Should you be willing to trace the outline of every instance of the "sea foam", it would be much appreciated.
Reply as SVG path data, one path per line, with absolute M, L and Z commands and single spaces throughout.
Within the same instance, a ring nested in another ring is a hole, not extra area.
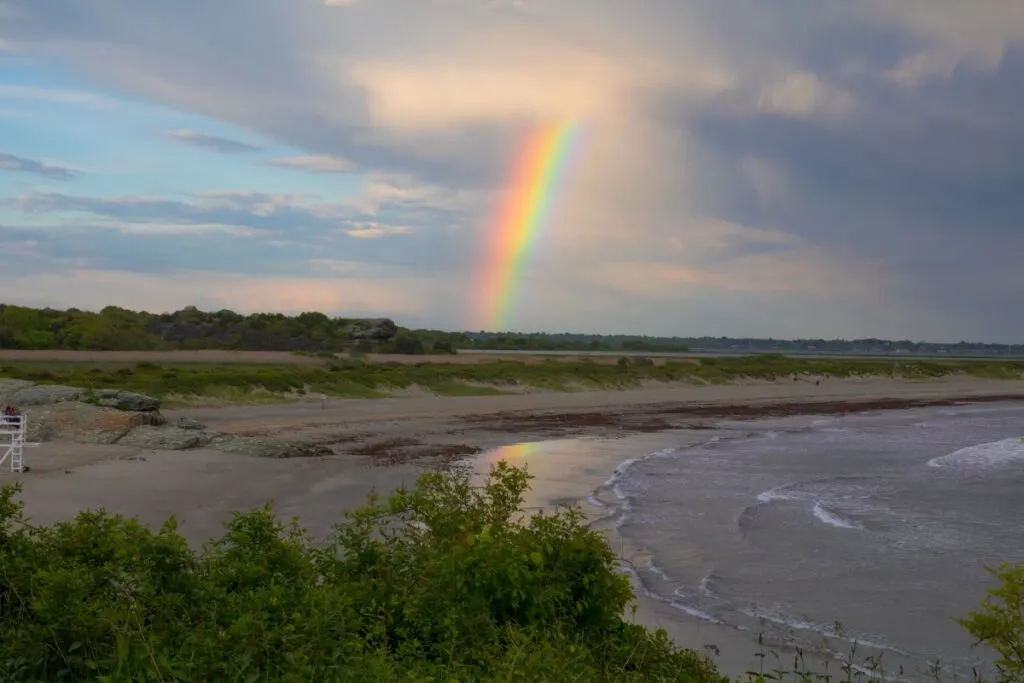
M 949 454 L 928 460 L 927 465 L 934 468 L 941 468 L 957 470 L 987 470 L 1000 468 L 1024 460 L 1024 437 L 1014 437 L 993 442 L 984 443 L 960 449 Z

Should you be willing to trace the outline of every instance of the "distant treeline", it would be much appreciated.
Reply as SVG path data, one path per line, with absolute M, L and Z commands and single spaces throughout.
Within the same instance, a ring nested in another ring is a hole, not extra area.
M 307 312 L 292 316 L 276 313 L 259 313 L 244 315 L 228 310 L 205 312 L 191 306 L 171 313 L 140 312 L 109 306 L 96 313 L 72 308 L 67 310 L 43 309 L 0 304 L 0 348 L 20 349 L 117 350 L 191 350 L 214 349 L 332 352 L 351 350 L 367 352 L 417 354 L 450 354 L 459 349 L 530 350 L 572 350 L 687 351 L 686 345 L 648 338 L 608 338 L 562 334 L 470 333 L 400 328 L 388 319 L 331 318 L 320 312 Z
M 40 309 L 0 304 L 0 348 L 28 349 L 133 350 L 224 349 L 304 351 L 339 350 L 357 345 L 386 347 L 394 343 L 399 331 L 391 320 L 383 319 L 357 319 L 331 318 L 321 313 L 309 312 L 295 316 L 261 313 L 244 316 L 229 310 L 205 313 L 191 306 L 172 313 L 154 314 L 110 306 L 97 313 L 71 309 L 66 310 Z
M 827 354 L 883 354 L 1018 355 L 1024 353 L 1024 345 L 1013 346 L 962 342 L 951 344 L 873 339 L 841 340 L 807 339 L 787 340 L 717 337 L 666 337 L 561 333 L 461 332 L 401 328 L 389 319 L 333 318 L 318 312 L 307 312 L 292 316 L 276 313 L 241 314 L 228 310 L 205 312 L 191 306 L 175 312 L 155 314 L 110 306 L 97 313 L 78 310 L 39 309 L 0 304 L 0 349 L 141 350 L 215 349 L 332 352 L 347 350 L 384 353 L 423 354 L 449 354 L 461 349 L 533 351 L 611 351 L 659 353 L 697 351 L 750 353 Z

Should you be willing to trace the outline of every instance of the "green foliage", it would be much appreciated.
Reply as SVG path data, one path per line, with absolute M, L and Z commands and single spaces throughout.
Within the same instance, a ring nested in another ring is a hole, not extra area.
M 958 622 L 980 642 L 995 650 L 999 656 L 997 663 L 1001 681 L 1019 683 L 1024 680 L 1024 564 L 1004 565 L 990 572 L 1001 583 L 991 590 L 979 609 Z
M 688 345 L 675 338 L 635 337 L 616 335 L 591 335 L 536 333 L 520 333 L 508 332 L 494 333 L 480 332 L 470 335 L 458 333 L 449 337 L 454 347 L 468 349 L 534 351 L 641 351 L 667 353 L 683 353 L 691 350 Z
M 394 353 L 410 355 L 422 355 L 426 353 L 426 347 L 422 339 L 412 334 L 403 331 L 396 335 L 390 342 L 390 348 Z
M 427 362 L 415 364 L 366 362 L 357 355 L 346 358 L 336 357 L 322 365 L 181 364 L 164 366 L 147 362 L 131 365 L 54 362 L 18 362 L 0 366 L 0 378 L 22 379 L 45 384 L 64 384 L 92 389 L 117 388 L 163 397 L 209 397 L 223 400 L 263 402 L 274 396 L 287 397 L 311 391 L 333 396 L 370 398 L 388 395 L 388 391 L 417 387 L 443 395 L 494 395 L 515 386 L 564 391 L 593 388 L 629 388 L 647 381 L 710 383 L 724 383 L 741 379 L 782 380 L 800 376 L 833 377 L 875 376 L 920 379 L 965 374 L 989 378 L 1019 379 L 1024 373 L 1024 362 L 839 360 L 797 359 L 770 355 L 746 357 L 706 358 L 696 362 L 668 362 L 657 364 L 645 358 L 622 358 L 616 363 L 600 363 L 589 360 L 547 360 L 540 362 L 497 361 L 474 363 Z
M 156 314 L 132 311 L 110 306 L 97 313 L 85 312 L 74 309 L 64 311 L 0 305 L 0 348 L 33 349 L 138 350 L 191 349 L 297 350 L 329 353 L 359 343 L 352 334 L 365 325 L 363 321 L 329 317 L 321 313 L 309 312 L 293 316 L 260 313 L 244 316 L 228 310 L 205 312 L 189 307 L 173 313 Z
M 673 647 L 663 631 L 652 633 L 621 618 L 633 595 L 603 537 L 586 527 L 577 508 L 524 518 L 519 511 L 528 482 L 527 473 L 500 463 L 482 488 L 473 488 L 465 475 L 426 474 L 412 490 L 400 490 L 384 502 L 372 497 L 366 506 L 345 516 L 326 539 L 314 539 L 295 524 L 278 523 L 270 506 L 233 516 L 223 536 L 192 552 L 171 519 L 155 533 L 137 522 L 100 511 L 82 512 L 75 520 L 41 528 L 29 525 L 10 485 L 0 493 L 0 680 L 21 681 L 327 681 L 674 681 L 725 682 L 705 656 Z

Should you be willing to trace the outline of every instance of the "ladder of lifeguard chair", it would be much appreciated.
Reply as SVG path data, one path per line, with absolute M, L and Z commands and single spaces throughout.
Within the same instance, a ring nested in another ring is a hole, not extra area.
M 7 450 L 0 459 L 0 466 L 10 457 L 10 468 L 11 472 L 21 473 L 24 469 L 24 454 L 26 427 L 26 418 L 22 415 L 13 419 L 17 421 L 12 421 L 8 417 L 7 429 L 10 439 L 7 445 Z
M 12 437 L 11 448 L 11 468 L 13 472 L 22 472 L 24 464 L 23 454 L 25 429 L 24 428 L 24 418 L 20 419 L 18 428 L 14 433 Z

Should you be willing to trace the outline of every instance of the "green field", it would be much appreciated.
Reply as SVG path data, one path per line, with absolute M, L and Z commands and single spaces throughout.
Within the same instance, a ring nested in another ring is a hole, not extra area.
M 110 363 L 12 361 L 0 366 L 0 378 L 24 379 L 39 383 L 62 384 L 92 388 L 116 388 L 144 393 L 174 401 L 202 398 L 231 402 L 260 402 L 293 400 L 307 394 L 357 398 L 380 398 L 397 391 L 415 388 L 443 396 L 493 395 L 529 389 L 559 391 L 633 388 L 648 382 L 686 382 L 696 384 L 721 384 L 745 380 L 761 380 L 866 377 L 887 377 L 920 380 L 960 375 L 991 379 L 1020 379 L 1024 374 L 1024 361 L 962 361 L 827 359 L 795 359 L 774 354 L 655 363 L 647 358 L 622 358 L 616 363 L 550 359 L 540 362 L 500 360 L 471 363 L 371 363 L 356 359 L 325 360 L 319 365 Z

